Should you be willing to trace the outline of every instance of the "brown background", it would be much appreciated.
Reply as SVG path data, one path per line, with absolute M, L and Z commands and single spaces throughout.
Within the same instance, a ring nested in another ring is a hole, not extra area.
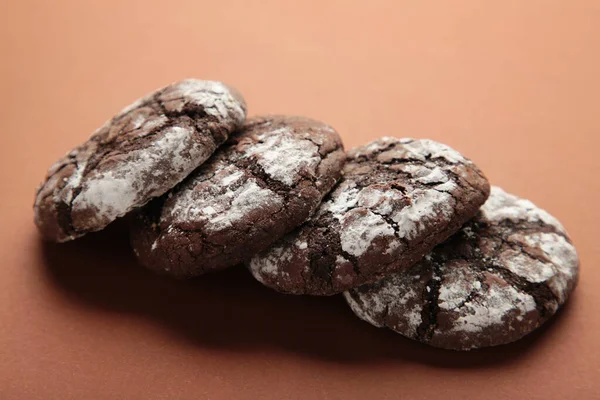
M 0 249 L 0 399 L 311 399 L 421 398 L 426 399 L 585 399 L 600 398 L 600 256 L 599 241 L 600 165 L 600 1 L 456 1 L 299 1 L 293 6 L 280 1 L 155 1 L 3 0 L 0 7 L 0 170 L 2 186 Z M 269 112 L 302 114 L 329 122 L 341 132 L 348 148 L 383 135 L 427 137 L 446 142 L 475 160 L 493 182 L 546 208 L 564 222 L 580 252 L 583 268 L 580 285 L 568 306 L 541 331 L 513 345 L 469 353 L 456 353 L 427 348 L 357 320 L 339 298 L 305 298 L 279 295 L 260 286 L 241 268 L 190 282 L 172 282 L 147 273 L 134 263 L 121 225 L 62 247 L 41 244 L 32 222 L 32 197 L 48 166 L 126 104 L 150 90 L 185 77 L 221 79 L 242 90 L 253 114 Z

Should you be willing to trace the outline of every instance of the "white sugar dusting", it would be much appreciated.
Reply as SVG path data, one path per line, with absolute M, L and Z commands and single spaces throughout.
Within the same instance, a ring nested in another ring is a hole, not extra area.
M 558 220 L 545 211 L 539 208 L 529 201 L 507 193 L 498 187 L 492 186 L 490 196 L 481 209 L 485 218 L 492 222 L 499 222 L 506 219 L 514 221 L 524 220 L 529 221 L 541 221 L 556 228 L 558 230 L 564 233 L 564 228 Z
M 378 139 L 372 142 L 368 145 L 365 147 L 365 151 L 364 152 L 369 153 L 377 151 L 385 148 L 390 145 L 390 144 L 399 142 L 399 139 L 398 139 L 394 137 L 385 136 Z M 361 154 L 362 152 L 357 152 L 357 155 Z
M 406 329 L 405 334 L 410 337 L 415 335 L 418 328 L 422 321 L 422 305 L 419 301 L 415 301 L 419 297 L 413 286 L 401 281 L 396 282 L 392 279 L 381 287 L 377 294 L 390 310 L 402 310 L 398 313 L 401 319 L 403 317 L 406 324 Z
M 537 244 L 554 265 L 566 274 L 573 275 L 579 264 L 579 260 L 575 248 L 562 236 L 550 233 L 540 233 L 538 234 L 526 236 L 526 239 L 529 240 L 531 245 Z
M 274 207 L 279 208 L 284 205 L 280 197 L 270 190 L 262 188 L 252 181 L 244 185 L 236 194 L 227 213 L 221 214 L 217 217 L 209 219 L 213 229 L 218 230 L 231 225 L 245 217 L 250 211 Z
M 222 118 L 231 118 L 241 123 L 245 117 L 245 112 L 240 103 L 233 95 L 229 88 L 221 82 L 192 79 L 187 79 L 174 85 L 175 92 L 182 97 L 190 99 L 192 102 L 202 107 L 207 114 Z
M 563 237 L 559 235 L 551 233 L 535 233 L 524 237 L 526 243 L 530 246 L 539 248 L 556 269 L 556 273 L 548 283 L 561 304 L 565 301 L 568 294 L 569 283 L 574 279 L 578 272 L 579 264 L 579 259 L 575 248 Z
M 229 175 L 228 175 L 221 180 L 221 184 L 226 186 L 231 184 L 239 179 L 244 175 L 242 171 L 238 170 L 233 173 Z
M 449 192 L 450 192 L 456 189 L 456 187 L 457 187 L 455 182 L 449 180 L 449 181 L 435 186 L 435 189 L 440 191 Z
M 120 177 L 117 176 L 120 170 L 105 172 L 99 177 L 87 181 L 81 192 L 76 198 L 73 203 L 73 210 L 80 210 L 92 208 L 96 209 L 101 218 L 111 220 L 125 214 L 140 198 L 140 191 L 134 187 L 134 182 L 142 178 L 136 175 L 132 167 L 131 171 L 127 171 Z
M 191 181 L 190 186 L 180 194 L 171 210 L 174 223 L 205 222 L 207 231 L 219 231 L 230 227 L 237 222 L 241 220 L 250 213 L 255 211 L 279 209 L 283 206 L 282 199 L 269 189 L 262 188 L 253 180 L 249 180 L 236 188 L 229 187 L 222 193 L 211 192 L 212 185 L 203 190 L 194 187 Z M 237 173 L 222 178 L 226 180 Z
M 166 129 L 157 135 L 157 139 L 145 148 L 131 151 L 117 157 L 108 156 L 102 163 L 111 164 L 105 171 L 91 171 L 82 185 L 82 174 L 85 168 L 85 161 L 80 161 L 77 168 L 55 200 L 72 204 L 73 224 L 76 229 L 81 227 L 82 222 L 76 216 L 80 214 L 89 213 L 94 215 L 93 226 L 102 227 L 115 219 L 124 215 L 132 209 L 142 205 L 152 198 L 162 195 L 168 187 L 182 180 L 196 167 L 207 159 L 214 149 L 197 141 L 193 130 L 175 126 Z M 186 80 L 170 86 L 160 93 L 164 101 L 181 108 L 186 103 L 193 102 L 202 106 L 207 114 L 218 116 L 224 119 L 232 119 L 241 124 L 245 117 L 244 106 L 224 84 L 217 82 L 194 80 Z M 135 130 L 145 130 L 139 134 L 161 127 L 168 120 L 165 115 L 147 119 L 147 111 L 140 111 L 139 115 L 129 115 L 131 128 Z M 142 107 L 145 102 L 153 101 L 156 92 L 135 101 L 123 109 L 121 115 L 131 113 Z M 112 121 L 107 121 L 100 131 L 111 126 Z M 74 200 L 73 194 L 76 188 L 82 189 Z M 88 153 L 95 152 L 95 148 L 87 148 Z M 93 146 L 95 142 L 89 142 L 89 146 Z
M 555 275 L 555 271 L 551 264 L 542 262 L 528 256 L 520 251 L 516 251 L 511 249 L 500 254 L 499 258 L 507 269 L 533 283 L 542 282 L 549 280 Z
M 432 188 L 424 190 L 420 189 L 413 190 L 410 194 L 411 204 L 392 214 L 392 218 L 398 225 L 399 229 L 398 233 L 399 237 L 410 240 L 423 233 L 428 224 L 437 223 L 446 223 L 451 220 L 455 201 L 453 197 L 448 193 L 439 191 Z
M 406 325 L 402 333 L 410 337 L 416 335 L 416 331 L 422 321 L 422 304 L 418 301 L 418 297 L 416 291 L 400 278 L 402 274 L 398 274 L 389 276 L 379 288 L 364 292 L 354 290 L 345 292 L 344 296 L 348 304 L 354 313 L 361 319 L 378 327 L 382 327 L 388 322 L 382 319 L 387 310 L 388 315 L 394 314 Z
M 441 315 L 454 321 L 452 327 L 455 332 L 481 333 L 494 326 L 509 330 L 516 329 L 506 321 L 525 321 L 536 309 L 535 298 L 507 281 L 492 268 L 484 272 L 472 268 L 467 260 L 457 259 L 445 261 L 440 277 L 433 278 L 441 282 L 438 299 L 438 304 Z M 564 303 L 578 272 L 579 261 L 575 248 L 563 235 L 550 232 L 536 232 L 532 233 L 516 231 L 505 240 L 523 247 L 523 251 L 511 247 L 498 255 L 496 261 L 515 274 L 533 283 L 545 282 L 556 296 L 559 304 Z M 393 315 L 400 320 L 396 330 L 409 337 L 414 334 L 421 321 L 422 294 L 408 293 L 414 290 L 421 291 L 407 273 L 397 273 L 389 276 L 368 291 L 353 290 L 351 295 L 345 292 L 345 298 L 352 309 L 360 318 L 378 326 L 390 324 L 381 320 L 384 315 Z M 483 216 L 496 222 L 506 219 L 536 221 L 562 228 L 555 219 L 529 202 L 507 194 L 498 189 L 494 189 Z M 422 214 L 437 215 L 431 207 L 419 206 L 413 198 L 413 205 L 404 214 L 400 213 L 403 219 L 399 224 L 410 236 L 415 230 L 416 221 L 424 220 Z M 375 189 L 358 195 L 358 205 L 369 206 L 378 205 L 384 196 Z M 424 204 L 438 203 L 445 201 L 442 193 L 433 191 Z M 474 239 L 477 234 L 470 228 L 463 228 L 466 238 Z M 419 306 L 411 310 L 412 300 Z M 408 218 L 413 213 L 422 217 Z M 430 292 L 431 287 L 422 288 Z M 404 320 L 409 327 L 402 326 Z M 361 200 L 368 193 L 367 200 Z M 423 191 L 422 196 L 427 197 Z
M 206 214 L 207 215 L 211 215 L 216 213 L 217 212 L 215 208 L 211 206 L 208 206 L 201 209 L 202 213 Z
M 427 176 L 433 172 L 427 165 L 423 164 L 404 164 L 400 165 L 400 169 L 418 180 Z
M 387 254 L 393 254 L 401 245 L 399 241 L 390 241 L 390 242 L 387 248 L 384 253 Z
M 369 211 L 364 214 L 351 211 L 345 214 L 341 222 L 342 226 L 340 236 L 342 249 L 348 253 L 357 257 L 365 253 L 369 248 L 373 240 L 378 237 L 390 236 L 394 236 L 394 229 L 380 216 Z
M 187 79 L 170 85 L 169 99 L 185 99 L 181 103 L 182 107 L 186 99 L 202 107 L 207 114 L 223 118 L 231 118 L 241 124 L 245 118 L 245 112 L 241 104 L 235 97 L 227 86 L 221 82 L 215 81 L 209 81 L 194 79 Z M 120 110 L 121 115 L 128 113 L 143 106 L 144 103 L 151 101 L 155 91 L 147 96 L 141 98 Z M 136 120 L 134 125 L 142 121 Z
M 415 181 L 429 185 L 438 184 L 426 189 L 420 189 L 409 187 L 406 195 L 399 191 L 390 188 L 369 186 L 359 191 L 351 182 L 343 182 L 333 194 L 331 199 L 320 210 L 330 212 L 340 221 L 350 209 L 357 207 L 363 207 L 381 215 L 390 215 L 399 228 L 399 236 L 410 240 L 414 238 L 425 230 L 429 224 L 447 223 L 451 220 L 454 205 L 456 201 L 450 193 L 457 189 L 457 185 L 449 176 L 446 170 L 428 159 L 442 158 L 453 163 L 469 163 L 466 159 L 449 147 L 430 140 L 399 139 L 386 137 L 365 146 L 367 152 L 385 149 L 390 144 L 402 144 L 401 148 L 389 150 L 385 153 L 395 153 L 384 157 L 391 159 L 397 158 L 422 160 L 426 165 L 408 164 L 400 165 L 401 169 L 410 174 Z M 407 198 L 411 201 L 408 206 L 402 207 Z
M 74 173 L 68 178 L 68 182 L 65 186 L 63 193 L 65 203 L 70 203 L 73 197 L 73 193 L 74 189 L 80 187 L 82 176 L 83 178 L 83 173 L 87 165 L 87 159 L 78 164 Z M 55 203 L 61 200 L 55 198 Z
M 359 190 L 356 188 L 354 183 L 347 181 L 343 181 L 335 191 L 331 199 L 329 200 L 321 206 L 322 212 L 331 212 L 339 220 L 345 212 L 355 206 L 358 200 Z
M 346 258 L 340 255 L 337 255 L 336 258 L 336 265 L 342 265 L 350 261 L 346 259 Z
M 276 277 L 280 272 L 279 266 L 284 263 L 290 260 L 293 255 L 291 248 L 287 246 L 274 246 L 265 253 L 267 254 L 260 254 L 253 257 L 249 264 L 250 270 L 254 277 L 262 283 L 264 283 L 263 275 Z
M 546 282 L 557 297 L 560 303 L 564 302 L 568 293 L 570 284 L 576 276 L 579 266 L 579 260 L 576 250 L 562 235 L 554 233 L 539 233 L 523 234 L 516 233 L 508 238 L 510 240 L 540 251 L 549 259 L 547 263 L 512 250 L 504 252 L 500 257 L 508 269 L 531 282 Z M 518 221 L 540 222 L 553 227 L 564 235 L 565 229 L 558 220 L 529 201 L 504 192 L 501 188 L 493 186 L 491 190 L 491 195 L 482 208 L 483 217 L 492 222 L 499 223 L 505 220 Z
M 321 158 L 318 152 L 318 147 L 309 140 L 297 138 L 293 137 L 293 132 L 286 128 L 284 128 L 271 132 L 264 138 L 264 142 L 254 145 L 248 149 L 247 156 L 255 156 L 259 164 L 270 177 L 290 186 L 297 182 L 303 172 L 314 175 Z
M 193 142 L 193 131 L 179 127 L 172 127 L 164 131 L 163 136 L 146 149 L 136 150 L 127 154 L 125 160 L 121 161 L 108 171 L 89 176 L 81 191 L 73 202 L 73 211 L 81 211 L 91 209 L 96 210 L 97 218 L 106 223 L 126 214 L 131 209 L 142 204 L 150 198 L 161 195 L 165 189 L 158 180 L 148 179 L 149 176 L 165 176 L 165 179 L 179 181 L 189 174 L 198 163 L 206 159 L 210 154 L 209 150 Z M 81 166 L 72 178 L 70 184 L 74 186 L 81 178 L 80 174 L 82 170 Z M 171 168 L 158 167 L 166 161 L 170 163 Z
M 422 306 L 416 302 L 414 305 L 405 315 L 408 330 L 406 335 L 410 337 L 417 334 L 417 329 L 422 322 Z
M 161 116 L 159 117 L 154 117 L 150 120 L 146 120 L 141 126 L 143 125 L 143 129 L 147 132 L 149 132 L 167 123 L 169 119 L 165 116 Z
M 453 310 L 466 300 L 471 293 L 480 290 L 482 286 L 480 281 L 476 280 L 475 276 L 466 269 L 455 266 L 450 266 L 446 269 L 448 272 L 444 282 L 440 287 L 438 300 L 440 309 L 447 310 Z
M 456 320 L 453 327 L 455 331 L 470 332 L 480 332 L 484 329 L 494 325 L 502 325 L 504 317 L 510 312 L 516 312 L 521 316 L 535 310 L 536 306 L 534 298 L 530 295 L 519 291 L 510 285 L 502 286 L 492 284 L 484 295 L 473 301 L 466 302 L 462 307 L 458 309 L 461 314 Z
M 468 160 L 466 159 L 459 153 L 450 147 L 435 141 L 427 139 L 408 141 L 404 143 L 404 147 L 411 156 L 417 159 L 424 160 L 428 157 L 435 159 L 436 158 L 442 158 L 452 163 L 468 163 Z
M 435 168 L 428 173 L 428 174 L 416 179 L 420 182 L 425 184 L 436 183 L 446 183 L 449 179 L 446 173 L 440 167 L 435 167 Z
M 404 195 L 399 191 L 394 189 L 388 188 L 366 187 L 359 192 L 357 199 L 357 204 L 358 206 L 367 208 L 381 215 L 389 215 L 393 212 L 395 207 L 404 199 Z
M 349 292 L 344 292 L 343 295 L 347 303 L 356 316 L 365 321 L 377 327 L 382 327 L 385 325 L 379 322 L 374 319 L 374 316 L 378 313 L 382 312 L 384 308 L 380 310 L 378 310 L 371 306 L 361 298 L 365 304 L 361 304 L 356 301 Z M 360 294 L 357 295 L 360 296 Z
M 140 114 L 138 115 L 137 115 L 135 119 L 132 123 L 133 127 L 133 129 L 139 129 L 143 124 L 146 119 L 146 118 L 144 115 Z
M 188 149 L 192 133 L 187 129 L 179 127 L 172 127 L 164 131 L 163 136 L 152 145 L 152 149 L 158 149 L 157 154 L 154 158 L 153 162 L 158 163 L 165 160 L 157 158 L 163 155 L 166 156 L 170 156 L 170 160 L 172 167 L 178 171 L 180 171 L 190 164 L 190 161 L 184 156 L 184 152 Z

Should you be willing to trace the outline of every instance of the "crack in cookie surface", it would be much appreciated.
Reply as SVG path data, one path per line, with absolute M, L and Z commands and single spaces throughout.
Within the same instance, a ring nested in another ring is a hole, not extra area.
M 549 319 L 566 300 L 575 287 L 579 272 L 579 261 L 576 251 L 561 224 L 553 217 L 530 202 L 508 194 L 494 186 L 490 197 L 476 217 L 448 240 L 437 247 L 416 265 L 405 271 L 393 274 L 372 285 L 366 285 L 345 293 L 350 306 L 359 317 L 378 326 L 386 326 L 410 338 L 439 347 L 460 350 L 498 345 L 514 341 L 529 333 Z M 421 305 L 423 317 L 416 332 L 406 321 L 412 309 L 406 304 Z M 429 289 L 436 280 L 439 284 L 437 295 L 429 295 Z M 379 302 L 387 305 L 388 310 L 385 319 L 381 311 L 383 306 L 373 306 Z M 407 295 L 411 301 L 398 301 Z M 396 295 L 390 297 L 391 287 Z
M 374 281 L 391 272 L 409 267 L 438 243 L 444 240 L 475 214 L 489 194 L 489 184 L 479 169 L 469 160 L 447 146 L 428 140 L 384 138 L 348 152 L 343 178 L 334 190 L 326 197 L 313 218 L 301 228 L 282 239 L 275 247 L 292 247 L 295 241 L 309 242 L 308 248 L 295 250 L 293 257 L 283 261 L 277 260 L 275 253 L 263 252 L 250 261 L 249 267 L 255 277 L 274 289 L 288 293 L 326 295 L 335 294 L 356 286 Z M 292 278 L 302 276 L 302 280 Z
M 236 91 L 219 82 L 194 80 L 190 79 L 169 85 L 131 104 L 94 133 L 89 140 L 72 151 L 50 168 L 45 181 L 38 191 L 34 207 L 36 223 L 46 237 L 55 241 L 64 241 L 76 238 L 88 232 L 101 229 L 117 218 L 161 195 L 182 180 L 199 165 L 207 159 L 232 131 L 241 126 L 245 118 L 246 108 L 244 101 Z
M 133 242 L 142 256 L 142 263 L 160 272 L 168 268 L 171 275 L 192 276 L 238 263 L 264 248 L 309 218 L 324 196 L 339 178 L 344 161 L 343 146 L 337 132 L 323 123 L 299 117 L 270 116 L 252 118 L 206 163 L 170 194 L 159 211 L 160 216 L 154 229 L 147 228 L 150 219 L 140 215 L 138 227 L 133 229 L 134 235 Z M 168 253 L 183 251 L 186 246 L 187 258 L 177 263 L 170 263 Z

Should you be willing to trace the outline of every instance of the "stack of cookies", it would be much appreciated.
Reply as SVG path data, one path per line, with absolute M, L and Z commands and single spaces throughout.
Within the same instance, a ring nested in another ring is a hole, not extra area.
M 246 105 L 240 93 L 218 81 L 185 80 L 158 90 L 128 106 L 95 133 L 51 167 L 35 201 L 35 223 L 49 241 L 65 242 L 102 229 L 121 216 L 129 219 L 132 247 L 141 264 L 159 273 L 185 279 L 244 263 L 259 282 L 282 293 L 312 295 L 343 294 L 356 316 L 378 327 L 387 327 L 407 337 L 437 347 L 461 351 L 513 342 L 539 327 L 563 305 L 578 281 L 579 258 L 564 228 L 556 219 L 530 202 L 491 186 L 477 165 L 451 148 L 435 141 L 385 137 L 345 153 L 339 134 L 327 124 L 301 117 L 268 116 L 246 119 Z

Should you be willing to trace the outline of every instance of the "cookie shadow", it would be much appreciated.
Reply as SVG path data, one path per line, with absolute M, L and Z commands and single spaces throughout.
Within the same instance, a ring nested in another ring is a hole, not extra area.
M 519 341 L 508 345 L 468 352 L 458 352 L 436 349 L 404 338 L 386 329 L 377 329 L 355 317 L 341 296 L 319 297 L 282 295 L 262 286 L 241 266 L 192 280 L 178 281 L 157 275 L 139 266 L 130 248 L 125 223 L 117 223 L 102 232 L 90 235 L 74 242 L 57 245 L 39 241 L 39 256 L 47 282 L 78 307 L 86 307 L 88 312 L 111 312 L 143 316 L 167 331 L 176 340 L 184 341 L 191 345 L 241 352 L 287 351 L 299 356 L 315 358 L 335 363 L 378 364 L 425 364 L 441 368 L 467 368 L 496 367 L 517 362 L 530 352 L 540 351 L 555 326 L 564 323 L 574 304 L 570 304 L 541 329 Z

